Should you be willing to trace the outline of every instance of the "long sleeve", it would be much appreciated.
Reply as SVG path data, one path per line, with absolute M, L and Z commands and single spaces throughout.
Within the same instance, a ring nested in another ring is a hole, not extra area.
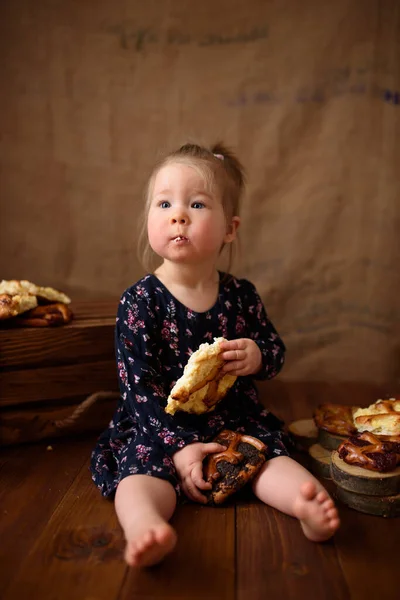
M 262 301 L 253 284 L 247 281 L 247 289 L 243 301 L 243 306 L 246 316 L 247 325 L 250 332 L 249 337 L 256 342 L 262 353 L 262 365 L 261 369 L 253 378 L 259 380 L 271 379 L 277 375 L 283 366 L 285 357 L 285 346 L 267 315 Z
M 166 404 L 169 393 L 169 387 L 162 375 L 163 369 L 158 358 L 159 352 L 157 341 L 159 333 L 156 315 L 150 301 L 131 290 L 127 290 L 122 297 L 118 309 L 115 337 L 118 377 L 122 399 L 129 414 L 133 416 L 140 430 L 155 444 L 161 445 L 165 452 L 171 456 L 178 450 L 191 443 L 199 440 L 199 435 L 195 430 L 181 426 L 177 423 L 178 419 L 165 413 L 163 408 Z

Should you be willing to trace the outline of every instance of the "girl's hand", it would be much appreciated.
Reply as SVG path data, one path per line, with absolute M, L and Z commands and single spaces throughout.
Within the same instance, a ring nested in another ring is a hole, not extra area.
M 198 489 L 208 490 L 212 488 L 211 483 L 207 483 L 203 477 L 203 460 L 209 454 L 225 451 L 225 447 L 217 443 L 192 443 L 175 453 L 172 457 L 173 462 L 177 472 L 183 490 L 186 496 L 192 500 L 203 504 L 207 502 L 206 497 Z
M 239 339 L 223 342 L 220 344 L 220 348 L 225 352 L 221 355 L 222 359 L 228 361 L 223 367 L 222 372 L 237 376 L 243 376 L 256 374 L 261 369 L 262 363 L 262 356 L 261 351 L 256 343 L 252 340 L 248 338 Z

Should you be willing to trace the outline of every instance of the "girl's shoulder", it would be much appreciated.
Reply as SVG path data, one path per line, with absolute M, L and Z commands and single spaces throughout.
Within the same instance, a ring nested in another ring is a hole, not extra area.
M 252 294 L 256 293 L 256 289 L 253 283 L 248 280 L 244 278 L 238 278 L 233 275 L 228 273 L 220 272 L 220 279 L 221 285 L 223 289 L 226 293 L 233 293 L 237 295 L 245 295 Z
M 120 305 L 131 307 L 133 305 L 143 307 L 153 308 L 161 303 L 163 292 L 160 282 L 153 274 L 148 274 L 143 277 L 127 288 L 126 288 L 121 297 L 120 301 Z

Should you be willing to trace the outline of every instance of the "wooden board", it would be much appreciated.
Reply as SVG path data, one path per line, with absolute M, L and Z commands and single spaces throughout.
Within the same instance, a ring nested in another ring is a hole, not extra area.
M 16 370 L 36 367 L 37 368 L 51 365 L 56 366 L 71 363 L 78 357 L 84 362 L 94 362 L 98 360 L 115 359 L 113 350 L 115 318 L 108 317 L 101 320 L 89 321 L 73 321 L 66 326 L 55 328 L 39 328 L 4 330 L 0 329 L 0 370 L 11 369 Z
M 16 600 L 16 598 L 57 598 L 57 600 L 69 600 L 76 597 L 104 599 L 115 598 L 122 584 L 127 568 L 123 558 L 124 540 L 115 515 L 113 503 L 102 498 L 91 480 L 86 461 L 63 500 L 37 533 L 36 541 L 30 553 L 20 554 L 20 564 L 16 565 L 10 584 L 2 596 L 2 600 Z M 49 590 L 53 590 L 53 595 L 48 595 Z M 40 578 L 37 573 L 43 573 Z
M 382 600 L 398 600 L 399 595 L 398 576 L 398 563 L 400 528 L 400 519 L 385 519 L 358 512 L 340 503 L 339 507 L 341 526 L 335 536 L 335 542 L 336 550 L 347 585 L 351 600 L 377 599 Z M 342 596 L 337 596 L 338 600 L 342 600 Z
M 323 447 L 328 450 L 336 450 L 342 442 L 349 438 L 345 437 L 347 436 L 342 436 L 330 433 L 320 428 L 318 430 L 318 443 Z
M 313 419 L 301 419 L 293 422 L 289 424 L 288 429 L 294 438 L 297 446 L 301 450 L 307 449 L 317 441 L 318 435 L 318 430 L 315 424 Z
M 351 508 L 361 512 L 377 516 L 388 517 L 400 517 L 400 494 L 393 496 L 374 496 L 362 494 L 358 494 L 337 486 L 335 496 L 342 502 Z
M 179 506 L 171 522 L 178 533 L 178 543 L 172 554 L 166 558 L 164 562 L 151 570 L 140 571 L 130 570 L 125 581 L 118 600 L 201 600 L 230 600 L 235 597 L 235 507 L 232 503 L 216 508 L 191 503 Z
M 21 563 L 27 556 L 70 487 L 82 466 L 87 460 L 94 445 L 93 435 L 91 439 L 60 441 L 52 445 L 52 450 L 47 450 L 47 444 L 39 444 L 28 447 L 16 447 L 2 452 L 3 462 L 0 472 L 0 501 L 1 505 L 0 532 L 0 587 L 2 593 L 15 576 Z M 26 596 L 17 594 L 13 598 L 35 597 L 30 593 Z
M 71 424 L 67 424 L 69 419 L 77 409 L 82 399 L 76 399 L 76 403 L 66 405 L 56 399 L 52 405 L 44 406 L 35 406 L 3 411 L 0 421 L 0 444 L 4 446 L 66 436 L 70 436 L 84 432 L 95 432 L 99 434 L 106 426 L 112 417 L 120 394 L 116 393 L 95 394 L 100 396 L 99 400 Z
M 118 383 L 115 359 L 84 363 L 77 363 L 53 367 L 28 369 L 20 371 L 10 371 L 2 373 L 0 407 L 5 407 L 53 400 L 57 398 L 73 398 L 79 395 L 83 397 L 99 390 L 118 391 Z
M 391 496 L 400 493 L 400 466 L 388 473 L 382 473 L 347 464 L 339 456 L 337 451 L 333 451 L 331 459 L 331 474 L 332 478 L 337 485 L 351 492 L 362 494 L 377 496 Z
M 237 600 L 261 600 L 283 598 L 299 599 L 304 598 L 312 598 L 328 600 L 348 599 L 347 588 L 332 540 L 322 545 L 313 543 L 306 539 L 297 520 L 261 503 L 256 500 L 238 504 L 236 511 L 237 543 Z
M 319 444 L 313 444 L 309 449 L 308 453 L 310 457 L 310 464 L 312 472 L 318 477 L 326 478 L 327 479 L 331 479 L 330 469 L 331 459 L 331 451 L 324 448 Z

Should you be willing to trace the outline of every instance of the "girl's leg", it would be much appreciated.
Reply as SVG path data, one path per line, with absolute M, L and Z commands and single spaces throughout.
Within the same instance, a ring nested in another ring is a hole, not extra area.
M 267 461 L 253 483 L 253 491 L 258 498 L 265 503 L 287 514 L 298 518 L 305 534 L 311 541 L 323 541 L 331 537 L 340 524 L 338 514 L 333 501 L 318 480 L 298 463 L 287 456 L 280 456 Z
M 126 540 L 125 560 L 131 566 L 149 566 L 160 562 L 175 546 L 177 537 L 175 531 L 168 523 L 173 514 L 176 504 L 176 493 L 171 483 L 162 479 L 146 475 L 132 475 L 123 479 L 118 485 L 115 498 L 115 507 L 118 518 L 124 532 Z

